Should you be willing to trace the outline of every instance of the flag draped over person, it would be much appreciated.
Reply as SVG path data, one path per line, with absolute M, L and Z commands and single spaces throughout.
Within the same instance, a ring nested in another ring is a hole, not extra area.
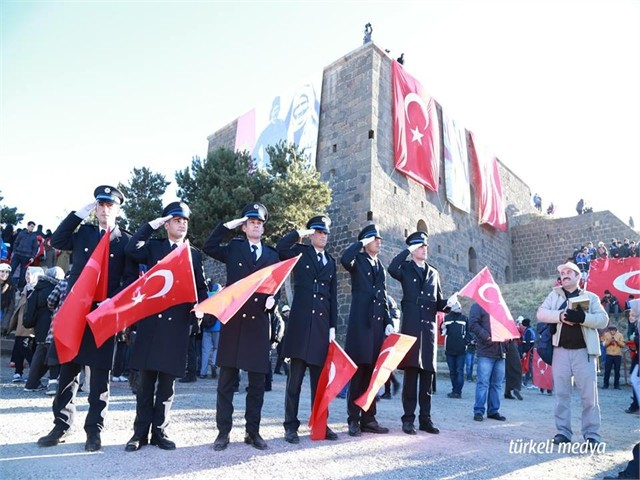
M 174 305 L 197 301 L 197 296 L 192 264 L 190 246 L 188 240 L 167 255 L 136 281 L 113 297 L 105 301 L 95 310 L 86 316 L 95 339 L 96 345 L 100 346 L 109 338 L 140 320 L 153 314 L 161 312 Z
M 485 267 L 469 282 L 457 294 L 473 299 L 477 303 L 490 315 L 491 337 L 492 341 L 497 342 L 503 342 L 510 339 L 520 338 L 520 334 L 517 328 L 511 313 L 506 304 L 499 288 L 487 267 Z
M 389 379 L 390 375 L 397 367 L 406 355 L 417 339 L 413 336 L 396 333 L 392 333 L 384 341 L 377 359 L 369 385 L 367 389 L 354 403 L 359 406 L 365 411 L 368 411 L 378 391 L 386 382 Z
M 221 323 L 226 324 L 255 292 L 271 295 L 276 293 L 299 259 L 299 255 L 290 259 L 273 264 L 261 269 L 246 277 L 226 287 L 217 294 L 207 299 L 195 306 L 195 311 L 214 315 Z
M 349 381 L 357 370 L 357 366 L 338 344 L 334 341 L 330 341 L 329 347 L 326 359 L 318 381 L 318 385 L 309 421 L 309 426 L 311 429 L 311 440 L 322 440 L 326 438 L 326 433 L 329 405 L 342 389 Z
M 53 335 L 58 357 L 61 364 L 69 362 L 77 356 L 87 322 L 86 317 L 90 311 L 93 303 L 102 301 L 107 297 L 109 256 L 110 248 L 110 229 L 107 229 L 86 264 L 65 300 L 53 319 Z

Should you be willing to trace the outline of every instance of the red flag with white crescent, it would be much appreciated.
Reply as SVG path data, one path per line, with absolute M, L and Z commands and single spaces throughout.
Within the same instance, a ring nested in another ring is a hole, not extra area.
M 311 440 L 325 440 L 328 415 L 328 409 L 329 405 L 356 372 L 357 366 L 340 346 L 334 341 L 330 342 L 324 366 L 320 375 L 316 393 L 309 421 L 309 426 L 311 429 Z
M 640 258 L 636 257 L 598 259 L 594 260 L 590 263 L 589 272 L 586 289 L 596 294 L 601 298 L 604 296 L 604 290 L 609 290 L 618 300 L 622 309 L 630 294 L 637 298 L 640 294 Z
M 430 190 L 437 192 L 439 185 L 440 148 L 440 131 L 435 99 L 428 95 L 420 83 L 405 71 L 395 60 L 392 65 L 393 101 L 394 131 L 394 154 L 395 168 Z
M 377 359 L 369 385 L 367 389 L 354 403 L 359 406 L 365 411 L 369 409 L 378 391 L 385 383 L 389 379 L 390 375 L 397 367 L 416 341 L 416 337 L 408 335 L 396 333 L 392 333 L 384 341 Z
M 482 307 L 490 316 L 491 336 L 492 341 L 501 342 L 511 339 L 520 338 L 520 334 L 498 286 L 495 282 L 488 268 L 484 267 L 458 294 L 472 299 Z
M 505 231 L 507 230 L 506 210 L 497 159 L 485 146 L 476 141 L 474 133 L 469 132 L 471 157 L 474 168 L 474 186 L 476 194 L 479 222 L 481 224 L 489 224 L 498 230 Z
M 539 355 L 537 349 L 533 348 L 532 377 L 533 384 L 539 388 L 547 390 L 553 390 L 553 379 L 552 366 L 544 362 Z
M 197 295 L 191 257 L 190 246 L 188 240 L 172 251 L 140 278 L 112 298 L 105 301 L 96 309 L 86 316 L 93 333 L 97 346 L 101 346 L 104 342 L 125 328 L 148 316 L 161 312 L 172 306 L 184 303 L 194 303 L 197 299 Z
M 276 293 L 299 259 L 301 255 L 292 258 L 263 268 L 240 280 L 226 287 L 215 295 L 203 301 L 194 307 L 195 311 L 212 314 L 224 325 L 228 322 L 254 293 L 260 293 L 272 295 Z
M 86 264 L 55 316 L 52 323 L 53 336 L 60 364 L 69 362 L 77 356 L 86 325 L 86 316 L 90 311 L 93 303 L 105 300 L 107 293 L 109 256 L 110 248 L 110 229 L 107 229 Z

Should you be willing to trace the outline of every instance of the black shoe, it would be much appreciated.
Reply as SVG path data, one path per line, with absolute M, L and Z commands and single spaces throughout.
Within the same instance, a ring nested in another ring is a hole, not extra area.
M 206 373 L 205 375 L 199 375 L 198 378 L 202 379 L 206 379 L 207 377 Z
M 633 414 L 638 412 L 640 409 L 638 406 L 630 406 L 629 408 L 625 409 L 625 413 Z
M 299 437 L 296 430 L 285 430 L 285 433 L 284 438 L 286 442 L 293 444 L 298 444 L 299 442 Z
M 413 424 L 414 423 L 407 422 L 403 422 L 402 427 L 402 431 L 407 434 L 412 435 L 416 435 L 416 430 Z
M 599 440 L 589 437 L 584 441 L 591 445 L 595 447 L 596 447 L 601 443 Z
M 274 374 L 278 375 L 282 375 L 282 372 L 279 370 L 277 370 L 273 372 Z
M 42 447 L 46 447 L 55 446 L 60 443 L 64 443 L 66 438 L 68 435 L 68 430 L 65 430 L 58 426 L 55 426 L 47 435 L 42 437 L 38 439 L 37 444 Z
M 245 434 L 244 442 L 251 445 L 255 448 L 260 450 L 264 450 L 268 448 L 267 443 L 262 438 L 259 433 L 251 434 L 247 432 Z
M 504 396 L 505 399 L 515 399 L 515 397 L 509 392 L 507 393 L 505 393 Z
M 197 376 L 196 378 L 195 374 L 191 374 L 193 375 L 187 375 L 177 381 L 181 382 L 179 383 L 192 383 L 197 381 Z
M 609 387 L 608 385 L 605 385 L 601 388 L 606 389 L 610 388 Z
M 331 429 L 328 426 L 326 429 L 325 439 L 327 440 L 334 441 L 338 439 L 338 435 Z
M 230 441 L 229 436 L 228 434 L 224 434 L 220 433 L 214 442 L 213 447 L 214 451 L 221 451 L 227 448 L 228 445 Z
M 391 399 L 392 397 L 390 392 L 386 392 L 379 398 L 384 399 Z
M 523 398 L 518 390 L 513 390 L 513 396 L 519 400 L 523 400 Z
M 621 388 L 618 386 L 614 386 L 615 391 L 616 390 L 620 390 Z
M 564 443 L 569 443 L 572 441 L 564 435 L 562 434 L 556 434 L 553 439 L 553 443 L 557 445 Z
M 357 421 L 353 421 L 348 423 L 348 433 L 349 435 L 354 437 L 361 436 L 362 432 L 362 431 Z
M 474 421 L 482 422 L 483 420 L 483 415 L 481 414 L 477 413 L 475 414 L 474 415 Z
M 217 369 L 216 368 L 212 368 L 211 378 L 213 379 L 217 379 L 218 377 Z
M 172 441 L 164 434 L 152 435 L 150 443 L 154 445 L 163 450 L 176 450 L 176 444 Z
M 447 394 L 447 396 L 448 398 L 459 399 L 461 398 L 461 394 L 457 393 L 456 393 L 451 392 Z
M 630 473 L 625 470 L 620 472 L 615 476 L 606 476 L 605 475 L 604 480 L 625 479 L 637 479 L 637 475 L 635 475 L 632 473 Z
M 488 418 L 500 421 L 505 421 L 506 419 L 507 418 L 503 416 L 497 412 L 496 413 L 489 415 L 487 415 L 487 419 Z
M 148 445 L 148 438 L 139 436 L 134 434 L 125 446 L 125 451 L 130 452 L 137 451 L 143 446 Z
M 389 432 L 389 429 L 385 427 L 380 426 L 377 422 L 376 420 L 365 425 L 361 425 L 360 429 L 361 429 L 362 432 L 374 433 L 379 434 L 385 434 Z
M 400 382 L 394 378 L 392 376 L 392 392 L 394 396 L 398 391 L 400 388 Z
M 436 427 L 433 424 L 430 420 L 428 421 L 419 425 L 419 430 L 422 431 L 426 431 L 427 433 L 434 434 L 439 434 L 440 430 Z
M 89 452 L 99 451 L 101 448 L 101 441 L 100 434 L 97 432 L 93 433 L 87 433 L 87 439 L 85 445 L 85 450 Z

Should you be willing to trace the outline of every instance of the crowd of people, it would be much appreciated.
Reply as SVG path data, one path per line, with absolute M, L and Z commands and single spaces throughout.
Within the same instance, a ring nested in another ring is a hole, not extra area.
M 120 381 L 136 371 L 136 410 L 132 436 L 124 447 L 131 453 L 149 444 L 168 451 L 177 447 L 166 433 L 177 380 L 188 382 L 210 375 L 217 379 L 216 422 L 218 434 L 212 447 L 218 452 L 227 448 L 233 426 L 234 394 L 239 393 L 241 371 L 246 378 L 244 442 L 262 451 L 269 446 L 260 434 L 262 406 L 272 373 L 272 354 L 277 357 L 275 373 L 287 373 L 283 415 L 284 441 L 299 444 L 299 402 L 303 379 L 309 371 L 312 405 L 330 344 L 337 339 L 337 261 L 350 275 L 351 299 L 344 350 L 358 367 L 347 388 L 348 435 L 385 434 L 390 430 L 376 419 L 378 394 L 365 411 L 356 400 L 368 390 L 385 337 L 397 331 L 417 339 L 397 367 L 403 370 L 401 431 L 408 435 L 440 433 L 431 410 L 436 368 L 438 329 L 437 312 L 446 314 L 442 326 L 452 387 L 449 398 L 461 398 L 465 378 L 471 381 L 474 355 L 478 357 L 473 420 L 507 420 L 500 412 L 501 398 L 522 400 L 521 388 L 531 380 L 526 371 L 523 377 L 522 360 L 534 347 L 536 338 L 529 318 L 517 322 L 521 337 L 505 342 L 492 337 L 491 314 L 475 302 L 466 317 L 456 296 L 444 297 L 437 268 L 428 263 L 428 233 L 418 230 L 405 239 L 406 247 L 397 252 L 386 269 L 379 259 L 383 233 L 374 223 L 365 226 L 337 260 L 326 251 L 332 221 L 322 214 L 309 219 L 304 229 L 292 229 L 273 247 L 262 241 L 269 215 L 262 203 L 247 204 L 239 217 L 214 226 L 201 250 L 185 245 L 191 211 L 182 201 L 169 203 L 158 218 L 152 219 L 133 234 L 120 229 L 115 222 L 125 197 L 114 187 L 103 185 L 96 188 L 91 202 L 68 215 L 51 236 L 52 248 L 71 252 L 71 265 L 66 277 L 58 266 L 40 272 L 28 265 L 22 289 L 19 275 L 14 283 L 4 278 L 14 270 L 11 264 L 2 265 L 3 297 L 16 297 L 19 327 L 34 328 L 32 348 L 23 340 L 30 335 L 16 328 L 15 379 L 22 380 L 24 360 L 31 362 L 27 391 L 37 389 L 48 364 L 53 385 L 53 429 L 37 443 L 48 448 L 64 442 L 76 418 L 75 398 L 80 384 L 80 374 L 85 368 L 89 407 L 84 424 L 87 452 L 100 450 L 111 381 Z M 206 278 L 202 261 L 205 254 L 226 265 L 226 285 L 234 284 L 263 268 L 298 256 L 293 272 L 293 302 L 288 306 L 280 294 L 254 293 L 225 324 L 187 303 L 172 304 L 135 324 L 135 335 L 125 331 L 98 346 L 91 329 L 85 325 L 79 350 L 70 361 L 56 362 L 56 343 L 51 341 L 51 319 L 84 270 L 102 235 L 109 235 L 108 299 L 137 280 L 142 265 L 153 266 L 177 249 L 189 249 L 198 303 L 222 288 Z M 555 287 L 537 312 L 538 322 L 554 325 L 553 375 L 556 406 L 557 444 L 572 439 L 570 407 L 572 378 L 576 379 L 583 405 L 582 434 L 584 441 L 599 444 L 600 411 L 595 387 L 597 358 L 601 353 L 597 330 L 606 327 L 610 318 L 596 295 L 580 290 L 581 270 L 574 262 L 558 266 L 560 285 Z M 386 275 L 398 280 L 401 287 L 400 315 L 391 313 Z M 15 251 L 17 268 L 33 261 L 33 250 Z M 587 311 L 571 306 L 571 298 L 583 294 L 590 298 Z M 326 425 L 322 438 L 332 441 L 339 435 Z M 611 347 L 620 338 L 614 334 L 605 340 Z M 94 212 L 98 224 L 84 222 Z M 161 228 L 165 235 L 153 236 Z

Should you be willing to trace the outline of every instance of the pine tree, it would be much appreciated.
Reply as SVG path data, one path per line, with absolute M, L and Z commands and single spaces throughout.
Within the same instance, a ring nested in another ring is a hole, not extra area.
M 170 182 L 166 180 L 165 176 L 159 173 L 154 173 L 148 167 L 143 167 L 139 169 L 134 167 L 128 185 L 119 183 L 117 188 L 123 193 L 126 199 L 122 207 L 122 210 L 126 216 L 126 225 L 129 231 L 134 232 L 144 223 L 154 219 L 161 215 L 163 207 L 162 202 L 162 198 Z

